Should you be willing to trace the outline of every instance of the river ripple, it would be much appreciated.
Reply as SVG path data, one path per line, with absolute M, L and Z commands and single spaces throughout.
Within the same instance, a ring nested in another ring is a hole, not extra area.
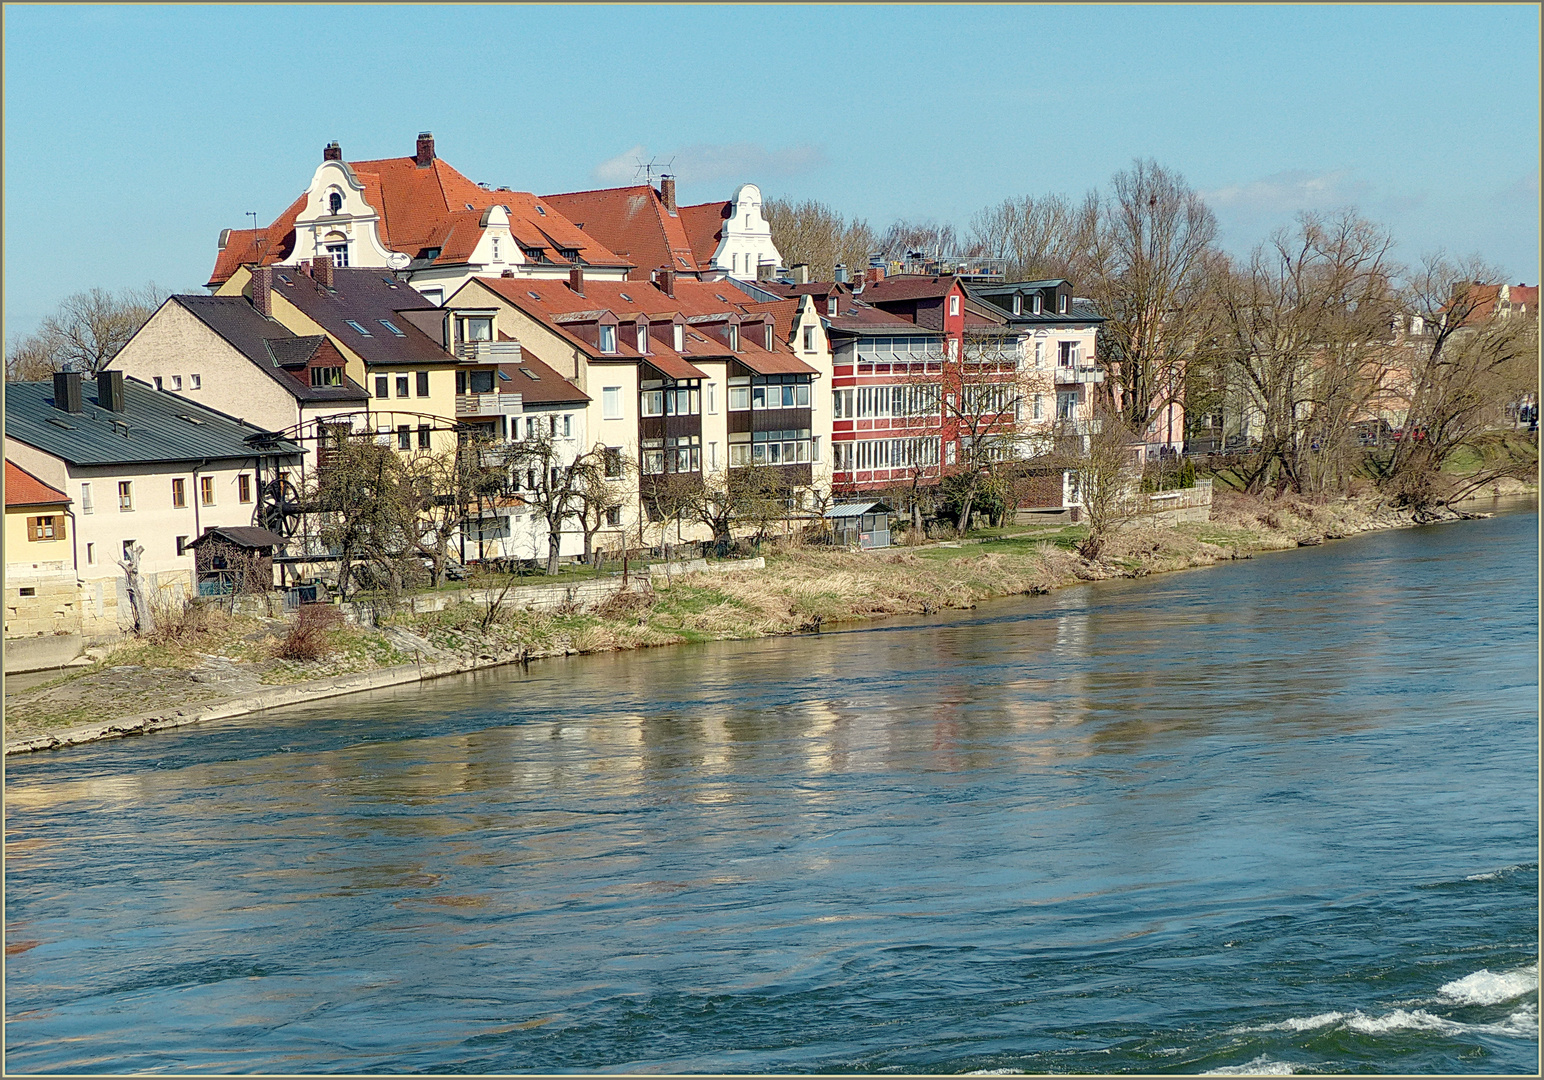
M 1094 584 L 948 616 L 821 635 L 552 661 L 177 732 L 9 760 L 5 779 L 8 1072 L 638 1071 L 1256 1071 L 1537 1072 L 1538 722 L 1537 515 L 1396 531 L 1162 578 Z

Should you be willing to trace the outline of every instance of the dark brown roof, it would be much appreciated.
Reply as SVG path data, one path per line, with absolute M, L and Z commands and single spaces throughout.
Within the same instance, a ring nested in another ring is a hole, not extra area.
M 586 403 L 591 399 L 579 388 L 522 346 L 520 363 L 505 363 L 498 366 L 504 390 L 521 393 L 524 402 L 536 404 Z
M 202 535 L 186 544 L 187 547 L 196 547 L 208 540 L 225 540 L 244 548 L 259 548 L 282 547 L 288 542 L 284 537 L 264 528 L 253 526 L 218 526 L 207 528 Z
M 955 289 L 959 281 L 952 275 L 897 275 L 866 285 L 863 296 L 865 302 L 876 304 L 883 301 L 896 300 L 907 300 L 945 296 Z
M 401 312 L 435 307 L 432 303 L 409 285 L 395 281 L 386 270 L 363 268 L 334 268 L 332 275 L 333 286 L 329 289 L 302 272 L 290 272 L 291 268 L 278 268 L 272 289 L 320 326 L 337 342 L 370 364 L 392 365 L 454 362 L 454 358 Z M 384 325 L 387 321 L 398 328 L 400 336 Z M 364 333 L 350 324 L 357 323 Z
M 345 375 L 343 386 L 313 387 L 282 370 L 285 366 L 306 363 L 326 339 L 318 335 L 299 337 L 277 322 L 258 313 L 247 298 L 239 296 L 176 295 L 167 301 L 181 306 L 301 401 L 366 401 L 369 396 L 364 389 Z

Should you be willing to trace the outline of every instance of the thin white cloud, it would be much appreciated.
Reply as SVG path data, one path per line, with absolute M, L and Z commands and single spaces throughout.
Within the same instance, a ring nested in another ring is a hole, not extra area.
M 1371 185 L 1343 169 L 1316 174 L 1305 170 L 1288 170 L 1251 182 L 1227 186 L 1202 193 L 1208 203 L 1220 209 L 1274 213 L 1290 213 L 1302 210 L 1323 210 L 1366 202 L 1371 192 Z
M 819 147 L 806 144 L 771 150 L 753 142 L 726 145 L 700 144 L 680 148 L 673 152 L 650 155 L 645 146 L 638 145 L 598 165 L 592 173 L 596 180 L 612 183 L 642 182 L 641 163 L 655 162 L 654 175 L 667 171 L 684 183 L 709 183 L 724 180 L 755 181 L 762 178 L 780 178 L 798 174 L 824 165 L 827 159 Z
M 645 147 L 641 143 L 618 155 L 599 164 L 593 171 L 594 179 L 610 183 L 624 183 L 633 179 L 637 173 L 637 163 L 649 161 Z

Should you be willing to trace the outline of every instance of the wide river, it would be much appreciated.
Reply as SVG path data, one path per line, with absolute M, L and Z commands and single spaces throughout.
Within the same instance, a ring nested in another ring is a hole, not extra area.
M 1533 508 L 1489 519 L 1384 533 L 1185 573 L 1087 585 L 933 618 L 789 638 L 560 660 L 135 739 L 6 761 L 6 1067 L 13 1072 L 709 1071 L 1535 1073 L 1538 1069 L 1538 518 Z

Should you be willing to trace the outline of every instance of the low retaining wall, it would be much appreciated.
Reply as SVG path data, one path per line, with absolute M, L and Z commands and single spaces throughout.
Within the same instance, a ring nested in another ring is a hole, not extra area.
M 394 602 L 386 599 L 343 603 L 338 606 L 347 622 L 375 626 L 380 619 L 400 612 L 427 613 L 440 611 L 460 603 L 487 604 L 501 602 L 512 610 L 585 611 L 624 591 L 642 591 L 648 588 L 648 581 L 641 573 L 631 577 L 625 586 L 621 578 L 607 578 L 562 585 L 513 586 L 506 592 L 501 589 L 460 589 L 408 597 Z
M 710 562 L 704 559 L 695 559 L 663 564 L 654 564 L 649 567 L 649 578 L 651 582 L 667 581 L 672 578 L 695 573 L 726 573 L 747 570 L 765 569 L 765 559 L 761 556 L 747 559 Z
M 37 671 L 65 666 L 80 655 L 87 642 L 81 634 L 48 634 L 44 636 L 6 639 L 4 643 L 4 674 L 13 674 Z

